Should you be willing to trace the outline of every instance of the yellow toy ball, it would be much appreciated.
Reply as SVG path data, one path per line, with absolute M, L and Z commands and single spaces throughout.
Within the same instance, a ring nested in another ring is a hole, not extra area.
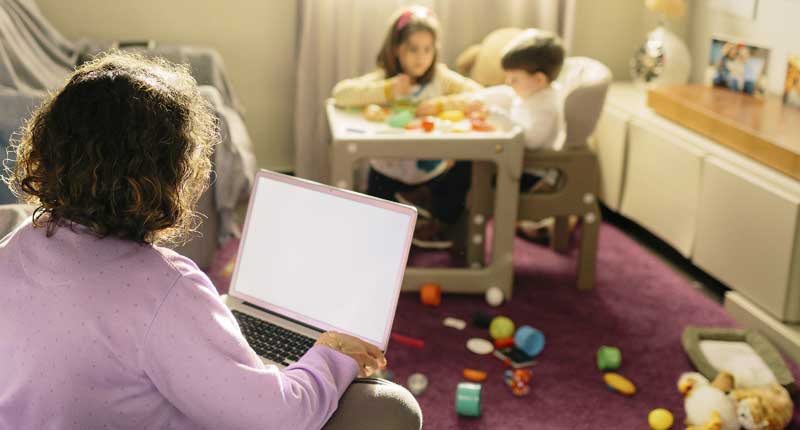
M 652 430 L 667 430 L 671 428 L 674 422 L 674 418 L 670 411 L 662 408 L 658 408 L 651 411 L 648 416 L 648 421 L 649 425 Z
M 439 119 L 450 121 L 454 123 L 461 121 L 465 119 L 465 115 L 463 111 L 455 110 L 448 110 L 442 112 L 438 115 Z

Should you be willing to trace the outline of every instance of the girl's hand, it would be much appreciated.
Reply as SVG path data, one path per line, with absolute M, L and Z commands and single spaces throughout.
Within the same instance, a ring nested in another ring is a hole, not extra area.
M 442 102 L 440 97 L 436 97 L 421 102 L 418 106 L 416 112 L 416 116 L 420 117 L 429 116 L 434 116 L 440 113 Z
M 411 79 L 408 75 L 404 74 L 399 74 L 392 78 L 392 86 L 393 96 L 395 99 L 404 97 L 411 93 L 411 88 L 412 84 Z
M 315 346 L 319 345 L 328 347 L 344 354 L 354 359 L 359 366 L 359 377 L 368 377 L 378 370 L 386 367 L 387 361 L 383 353 L 375 346 L 355 337 L 333 331 L 323 333 L 316 341 Z

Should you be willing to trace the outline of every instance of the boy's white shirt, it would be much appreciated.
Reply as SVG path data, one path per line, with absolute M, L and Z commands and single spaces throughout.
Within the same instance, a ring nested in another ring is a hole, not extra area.
M 563 96 L 560 84 L 555 82 L 548 87 L 524 99 L 518 96 L 510 86 L 500 85 L 486 88 L 480 91 L 478 95 L 485 105 L 490 108 L 492 112 L 500 116 L 504 116 L 523 128 L 525 146 L 527 150 L 550 149 L 560 149 L 564 140 Z

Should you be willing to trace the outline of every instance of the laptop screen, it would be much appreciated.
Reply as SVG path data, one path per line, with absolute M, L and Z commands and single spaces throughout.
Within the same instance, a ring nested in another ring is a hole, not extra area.
M 282 175 L 263 171 L 258 174 L 251 199 L 231 293 L 265 308 L 324 330 L 335 330 L 354 335 L 385 349 L 387 344 L 407 259 L 416 213 L 412 208 Z

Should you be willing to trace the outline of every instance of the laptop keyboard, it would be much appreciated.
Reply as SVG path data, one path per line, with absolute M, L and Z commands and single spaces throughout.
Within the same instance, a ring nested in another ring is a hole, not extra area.
M 314 339 L 286 329 L 277 325 L 256 318 L 236 310 L 232 310 L 234 315 L 239 323 L 241 330 L 249 344 L 258 355 L 285 365 L 295 362 L 311 348 L 315 342 Z

